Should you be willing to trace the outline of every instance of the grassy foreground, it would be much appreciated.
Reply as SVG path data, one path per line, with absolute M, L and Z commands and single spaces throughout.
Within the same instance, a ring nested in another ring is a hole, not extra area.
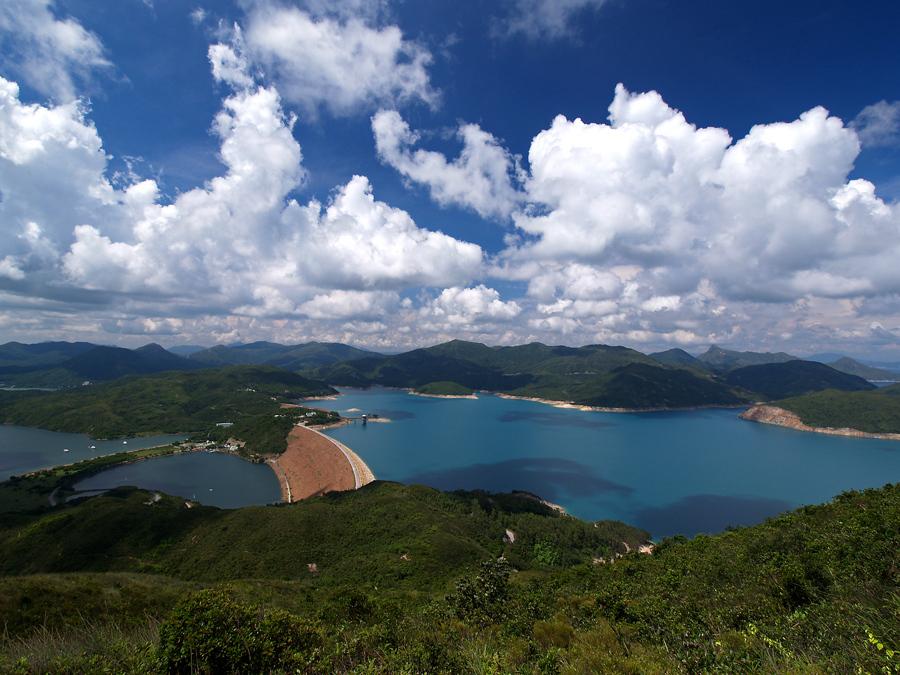
M 0 515 L 0 613 L 7 630 L 0 646 L 0 672 L 472 672 L 476 673 L 703 672 L 897 672 L 900 635 L 900 485 L 842 495 L 828 505 L 806 507 L 755 526 L 708 537 L 664 540 L 651 555 L 614 555 L 642 541 L 642 532 L 616 523 L 587 523 L 557 514 L 524 495 L 446 494 L 426 488 L 376 483 L 356 492 L 334 494 L 291 505 L 225 511 L 204 507 L 186 508 L 181 499 L 149 500 L 146 492 L 125 489 L 62 508 Z

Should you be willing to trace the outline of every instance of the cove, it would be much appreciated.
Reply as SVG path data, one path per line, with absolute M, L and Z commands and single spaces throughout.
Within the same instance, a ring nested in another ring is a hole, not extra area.
M 629 414 L 604 413 L 562 409 L 535 402 L 505 399 L 480 393 L 478 400 L 427 398 L 396 390 L 374 388 L 369 390 L 342 389 L 339 398 L 308 403 L 354 416 L 352 409 L 389 418 L 391 423 L 353 424 L 327 432 L 356 451 L 380 479 L 428 485 L 440 489 L 527 490 L 566 508 L 569 513 L 589 520 L 616 519 L 644 528 L 655 538 L 679 534 L 715 533 L 732 526 L 750 525 L 797 506 L 825 502 L 845 490 L 875 487 L 900 480 L 900 442 L 829 436 L 797 431 L 739 420 L 739 410 L 725 409 Z
M 82 434 L 55 432 L 36 428 L 7 425 L 0 425 L 0 481 L 6 480 L 11 476 L 60 465 L 72 463 L 99 456 L 125 451 L 165 445 L 185 439 L 184 435 L 167 435 L 143 436 L 129 439 L 109 440 L 92 440 L 89 436 Z
M 266 464 L 255 464 L 235 456 L 223 453 L 198 452 L 158 457 L 118 466 L 88 477 L 73 486 L 76 491 L 100 491 L 122 486 L 134 486 L 149 490 L 156 490 L 220 508 L 233 508 L 279 502 L 281 498 L 279 482 L 272 470 Z

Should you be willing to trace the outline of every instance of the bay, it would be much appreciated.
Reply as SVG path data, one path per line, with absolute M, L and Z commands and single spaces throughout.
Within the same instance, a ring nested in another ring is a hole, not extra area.
M 342 389 L 338 399 L 310 402 L 314 406 L 335 410 L 349 416 L 375 413 L 392 421 L 388 423 L 353 424 L 327 432 L 359 453 L 379 479 L 428 485 L 440 489 L 526 490 L 564 507 L 570 514 L 590 520 L 617 519 L 649 530 L 654 538 L 678 534 L 716 533 L 730 526 L 750 525 L 797 506 L 825 502 L 845 490 L 880 486 L 900 480 L 900 442 L 820 435 L 739 420 L 736 409 L 620 414 L 561 409 L 541 403 L 480 394 L 478 400 L 427 398 L 396 390 L 374 388 L 369 390 Z
M 185 439 L 187 436 L 174 434 L 146 436 L 127 439 L 109 440 L 95 440 L 84 434 L 66 433 L 12 425 L 0 425 L 0 482 L 14 475 L 19 475 L 37 470 L 129 450 L 134 450 L 164 445 Z
M 88 477 L 74 485 L 76 491 L 97 491 L 123 486 L 134 486 L 149 490 L 156 490 L 220 508 L 233 508 L 279 502 L 281 498 L 279 482 L 273 471 L 266 464 L 257 464 L 229 454 L 210 452 L 193 452 L 153 458 L 118 466 Z

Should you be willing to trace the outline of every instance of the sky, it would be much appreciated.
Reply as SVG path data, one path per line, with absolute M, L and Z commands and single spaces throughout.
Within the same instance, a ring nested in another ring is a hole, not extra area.
M 894 2 L 653 0 L 242 0 L 219 2 L 172 0 L 6 0 L 0 4 L 0 341 L 82 340 L 127 346 L 325 340 L 394 351 L 460 338 L 494 344 L 620 344 L 647 351 L 678 347 L 697 353 L 712 343 L 742 349 L 841 353 L 900 362 L 900 41 L 900 4 Z

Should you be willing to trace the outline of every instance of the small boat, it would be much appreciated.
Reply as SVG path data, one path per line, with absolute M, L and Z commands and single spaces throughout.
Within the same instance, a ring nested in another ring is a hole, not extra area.
M 90 448 L 92 450 L 96 449 L 96 446 L 95 445 L 91 445 Z
M 70 452 L 70 449 L 69 448 L 65 448 L 64 447 L 63 452 L 66 453 Z
M 127 445 L 127 441 L 123 441 L 122 443 L 123 445 Z

